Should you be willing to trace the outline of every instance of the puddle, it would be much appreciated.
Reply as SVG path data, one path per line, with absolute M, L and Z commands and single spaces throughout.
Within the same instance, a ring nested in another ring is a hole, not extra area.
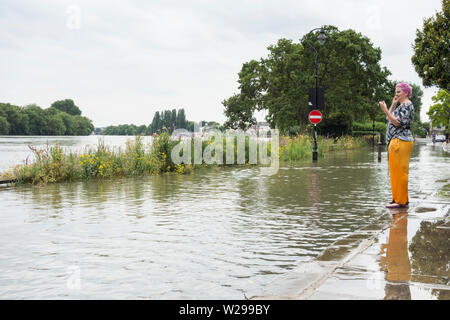
M 416 214 L 417 213 L 420 213 L 433 212 L 437 210 L 436 208 L 424 207 L 419 207 L 415 209 Z

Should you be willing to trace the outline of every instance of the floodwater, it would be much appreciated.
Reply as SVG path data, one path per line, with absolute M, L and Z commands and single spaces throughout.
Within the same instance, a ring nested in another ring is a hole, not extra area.
M 391 199 L 386 154 L 379 164 L 376 154 L 368 150 L 332 153 L 313 165 L 309 159 L 295 164 L 282 164 L 277 174 L 271 176 L 263 175 L 258 167 L 236 166 L 197 170 L 193 175 L 168 175 L 114 180 L 0 188 L 0 298 L 7 299 L 242 299 L 256 294 L 275 277 L 292 269 L 300 262 L 313 259 L 339 238 L 345 237 L 379 219 L 391 220 L 383 205 Z M 410 202 L 419 201 L 424 195 L 436 193 L 440 181 L 449 179 L 450 156 L 439 147 L 416 142 L 410 165 Z M 21 137 L 12 142 L 10 137 L 0 137 L 0 163 L 4 165 L 26 154 L 26 144 L 44 139 Z M 95 144 L 97 137 L 66 137 L 66 146 L 79 149 L 86 143 Z M 127 137 L 112 137 L 106 144 L 121 145 Z M 9 150 L 16 150 L 13 158 Z

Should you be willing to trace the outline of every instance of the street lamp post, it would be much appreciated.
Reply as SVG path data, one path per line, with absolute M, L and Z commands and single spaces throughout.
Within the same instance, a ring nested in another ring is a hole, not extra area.
M 308 42 L 307 42 L 310 47 L 314 50 L 315 54 L 315 103 L 314 107 L 316 111 L 318 108 L 318 52 L 315 47 L 314 47 Z M 323 27 L 319 28 L 316 28 L 312 30 L 307 34 L 309 34 L 317 30 L 321 30 L 317 38 L 318 41 L 320 45 L 324 44 L 327 38 L 324 31 Z M 314 135 L 313 156 L 313 161 L 317 161 L 318 157 L 317 145 L 317 141 L 316 124 L 314 124 Z

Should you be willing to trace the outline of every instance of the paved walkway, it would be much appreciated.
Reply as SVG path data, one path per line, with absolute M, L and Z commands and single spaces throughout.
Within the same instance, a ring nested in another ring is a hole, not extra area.
M 450 198 L 439 199 L 430 197 L 421 201 L 407 209 L 386 210 L 386 215 L 381 216 L 379 220 L 347 237 L 336 242 L 316 259 L 302 264 L 271 282 L 260 295 L 252 297 L 252 299 L 344 299 L 349 300 L 366 299 L 450 299 L 450 247 L 449 243 L 450 233 Z

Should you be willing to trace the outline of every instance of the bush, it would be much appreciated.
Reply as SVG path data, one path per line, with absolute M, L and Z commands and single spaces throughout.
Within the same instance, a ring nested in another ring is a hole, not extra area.
M 364 136 L 372 136 L 373 132 L 373 124 L 371 123 L 365 123 L 353 122 L 352 129 L 352 135 L 357 137 Z M 381 122 L 375 122 L 375 134 L 380 135 L 381 143 L 384 144 L 386 143 L 386 134 L 387 126 L 385 123 Z M 378 140 L 375 136 L 375 142 L 376 144 Z

